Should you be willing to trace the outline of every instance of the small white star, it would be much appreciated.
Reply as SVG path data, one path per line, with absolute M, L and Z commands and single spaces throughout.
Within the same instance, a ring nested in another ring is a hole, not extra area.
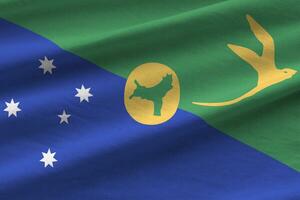
M 56 153 L 56 152 L 51 153 L 51 152 L 50 148 L 49 148 L 47 153 L 42 152 L 43 157 L 40 161 L 40 162 L 44 162 L 44 167 L 47 167 L 49 164 L 52 168 L 53 167 L 53 163 L 58 161 L 54 158 L 54 157 Z
M 79 97 L 80 98 L 80 102 L 82 102 L 84 100 L 88 102 L 89 102 L 89 97 L 90 97 L 94 96 L 89 92 L 91 88 L 85 88 L 83 84 L 81 87 L 81 89 L 76 88 L 77 92 L 77 95 L 76 93 L 75 97 Z
M 67 114 L 65 110 L 62 111 L 64 112 L 60 115 L 57 116 L 60 118 L 60 124 L 62 124 L 64 122 L 68 124 L 68 118 L 72 115 L 68 114 Z
M 7 107 L 3 110 L 7 112 L 8 112 L 8 117 L 11 117 L 9 116 L 14 115 L 16 118 L 17 116 L 17 112 L 21 111 L 22 110 L 18 107 L 19 103 L 20 102 L 16 102 L 16 104 L 12 98 L 10 103 L 6 102 L 5 103 Z
M 55 60 L 51 59 L 53 60 L 48 60 L 48 59 L 45 55 L 44 60 L 39 59 L 39 60 L 41 63 L 42 64 L 38 67 L 41 69 L 43 69 L 43 73 L 46 74 L 48 71 L 51 75 L 52 73 L 52 69 L 54 69 L 57 67 L 53 65 L 53 61 Z

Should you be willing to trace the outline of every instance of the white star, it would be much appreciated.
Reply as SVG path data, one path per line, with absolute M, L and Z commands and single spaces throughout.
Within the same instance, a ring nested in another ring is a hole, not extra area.
M 66 113 L 64 109 L 63 112 L 60 116 L 59 114 L 58 116 L 60 119 L 60 124 L 62 124 L 64 122 L 68 124 L 68 119 L 71 115 Z
M 40 162 L 44 162 L 44 167 L 47 167 L 49 164 L 52 168 L 53 167 L 53 163 L 58 161 L 54 158 L 54 157 L 56 153 L 56 152 L 51 153 L 51 152 L 50 148 L 49 148 L 47 153 L 42 152 L 43 157 L 40 161 Z
M 53 65 L 53 61 L 55 60 L 51 59 L 53 60 L 48 60 L 48 59 L 45 55 L 44 60 L 39 59 L 39 60 L 41 63 L 42 64 L 38 67 L 41 69 L 43 69 L 43 73 L 46 74 L 48 71 L 51 75 L 52 73 L 52 69 L 54 69 L 57 67 Z
M 81 89 L 76 88 L 77 92 L 78 93 L 74 96 L 76 97 L 80 97 L 80 102 L 82 102 L 84 100 L 88 102 L 89 102 L 89 97 L 90 97 L 94 96 L 89 92 L 91 88 L 85 88 L 83 84 L 81 87 Z
M 17 116 L 17 112 L 21 111 L 22 110 L 18 107 L 19 103 L 20 102 L 16 102 L 16 104 L 12 98 L 10 103 L 6 102 L 5 103 L 7 107 L 3 110 L 7 112 L 8 112 L 8 117 L 11 117 L 9 116 L 14 115 L 16 118 Z

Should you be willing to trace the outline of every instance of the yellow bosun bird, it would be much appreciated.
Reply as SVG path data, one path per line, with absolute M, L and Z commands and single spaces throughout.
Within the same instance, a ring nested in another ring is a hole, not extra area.
M 210 103 L 192 102 L 194 104 L 202 106 L 225 106 L 234 104 L 254 95 L 264 89 L 272 85 L 279 83 L 292 77 L 297 71 L 289 68 L 279 69 L 276 67 L 275 60 L 275 48 L 274 41 L 271 35 L 261 26 L 248 14 L 246 17 L 250 25 L 252 31 L 258 40 L 262 43 L 263 47 L 263 52 L 261 56 L 249 49 L 238 45 L 228 44 L 229 48 L 242 59 L 248 63 L 257 71 L 258 75 L 257 85 L 251 90 L 239 97 L 235 99 L 223 102 Z

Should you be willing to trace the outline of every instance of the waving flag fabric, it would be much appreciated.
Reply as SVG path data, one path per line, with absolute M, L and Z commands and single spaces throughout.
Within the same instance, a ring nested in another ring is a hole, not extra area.
M 0 149 L 1 153 L 0 170 L 0 199 L 144 199 L 229 200 L 236 199 L 255 200 L 300 199 L 299 117 L 300 113 L 298 89 L 299 83 L 299 19 L 300 3 L 288 0 L 244 1 L 231 0 L 227 1 L 208 0 L 204 1 L 142 1 L 90 1 L 68 0 L 59 1 L 10 0 L 0 2 L 0 108 Z

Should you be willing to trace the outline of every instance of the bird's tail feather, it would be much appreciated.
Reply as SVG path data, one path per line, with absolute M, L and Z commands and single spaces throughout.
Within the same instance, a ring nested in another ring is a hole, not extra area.
M 248 92 L 241 96 L 235 99 L 223 102 L 217 102 L 213 103 L 215 102 L 210 103 L 196 102 L 191 102 L 194 104 L 199 106 L 203 106 L 216 107 L 232 105 L 241 101 L 244 99 L 254 95 L 255 94 L 260 91 L 256 86 L 255 88 L 254 88 Z

